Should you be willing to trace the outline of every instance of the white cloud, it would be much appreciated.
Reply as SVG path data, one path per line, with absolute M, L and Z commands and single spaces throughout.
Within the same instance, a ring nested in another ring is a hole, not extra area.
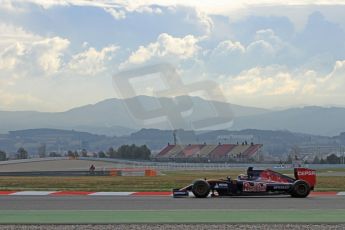
M 32 58 L 36 59 L 37 64 L 39 68 L 49 75 L 56 73 L 62 66 L 62 61 L 61 57 L 63 56 L 63 52 L 67 49 L 70 43 L 67 39 L 65 39 L 58 37 L 51 38 L 47 38 L 43 40 L 33 43 L 32 47 L 29 48 L 27 55 L 28 58 Z
M 17 72 L 24 72 L 30 75 L 35 75 L 37 74 L 47 76 L 55 73 L 61 68 L 63 63 L 62 59 L 63 53 L 69 45 L 69 40 L 58 37 L 54 37 L 52 38 L 42 38 L 42 40 L 37 41 L 30 44 L 26 42 L 18 42 L 6 48 L 5 51 L 1 55 L 0 68 L 5 69 L 11 69 Z
M 205 60 L 205 64 L 209 72 L 219 74 L 226 74 L 235 72 L 235 73 L 242 69 L 249 62 L 245 60 L 246 51 L 247 53 L 247 48 L 242 44 L 238 41 L 226 40 L 220 42 L 210 53 L 207 60 Z
M 94 75 L 105 70 L 105 62 L 110 61 L 114 53 L 118 48 L 117 46 L 111 45 L 100 50 L 99 51 L 92 47 L 88 48 L 85 52 L 74 54 L 66 67 L 63 58 L 68 53 L 67 49 L 71 43 L 67 40 L 59 37 L 45 38 L 26 31 L 20 27 L 16 27 L 12 25 L 0 24 L 0 31 L 3 35 L 0 40 L 0 46 L 3 50 L 0 54 L 0 77 L 4 80 L 5 78 L 12 82 L 15 78 L 30 76 L 28 77 L 47 76 L 63 71 L 71 70 L 78 74 L 87 75 Z M 84 47 L 88 46 L 85 42 Z
M 236 1 L 220 0 L 215 1 L 211 0 L 187 0 L 176 0 L 172 1 L 168 0 L 142 0 L 138 1 L 118 0 L 92 1 L 86 0 L 14 0 L 14 2 L 21 6 L 23 11 L 25 5 L 32 3 L 38 5 L 46 9 L 56 6 L 87 6 L 103 8 L 121 8 L 129 12 L 160 13 L 159 7 L 152 7 L 156 6 L 170 7 L 183 6 L 195 8 L 208 15 L 221 15 L 229 17 L 233 20 L 237 20 L 251 14 L 252 15 L 263 15 L 267 16 L 274 15 L 283 15 L 290 18 L 298 27 L 302 27 L 297 24 L 304 24 L 306 19 L 304 15 L 306 11 L 303 9 L 301 14 L 301 6 L 308 6 L 309 8 L 321 6 L 330 6 L 345 5 L 344 0 L 289 0 L 285 1 L 267 0 L 240 0 Z M 19 9 L 19 7 L 14 5 L 10 0 L 3 0 L 6 4 L 2 7 L 5 9 Z M 342 17 L 339 22 L 343 21 Z M 311 12 L 310 8 L 307 12 Z
M 287 49 L 289 49 L 292 47 L 288 47 L 288 44 L 284 43 L 275 33 L 272 29 L 265 29 L 261 30 L 257 30 L 255 34 L 254 41 L 249 44 L 246 49 L 247 53 L 249 59 L 257 60 L 264 59 L 266 62 L 279 55 L 279 52 L 283 51 L 284 53 L 288 53 Z
M 145 6 L 140 6 L 134 9 L 133 11 L 135 11 L 141 13 L 157 14 L 161 14 L 163 13 L 161 9 L 158 7 L 151 7 L 153 6 L 143 5 Z M 127 10 L 131 11 L 131 9 L 127 7 Z
M 214 53 L 219 54 L 225 54 L 229 52 L 231 53 L 233 52 L 237 53 L 237 52 L 241 54 L 245 53 L 246 49 L 241 43 L 237 41 L 226 40 L 221 42 L 220 42 L 217 46 L 213 51 Z
M 232 2 L 228 2 L 227 0 L 218 0 L 216 3 L 212 0 L 205 0 L 200 2 L 199 0 L 191 0 L 187 1 L 183 0 L 142 0 L 138 1 L 118 0 L 92 1 L 84 0 L 16 0 L 16 2 L 29 2 L 37 4 L 48 7 L 59 5 L 75 5 L 98 6 L 107 6 L 122 5 L 126 5 L 131 8 L 135 8 L 144 6 L 149 5 L 161 5 L 168 6 L 181 5 L 194 6 L 209 7 L 212 9 L 225 9 L 237 7 L 241 6 L 260 5 L 328 5 L 345 4 L 342 0 L 288 0 L 281 2 L 274 0 L 240 0 Z
M 229 40 L 220 41 L 217 46 L 211 51 L 206 64 L 211 72 L 214 72 L 220 74 L 237 74 L 241 71 L 258 66 L 262 66 L 285 63 L 287 66 L 292 59 L 290 57 L 297 58 L 297 54 L 294 47 L 283 41 L 276 35 L 272 29 L 264 29 L 256 32 L 252 41 L 249 41 L 248 45 L 243 44 L 239 41 Z
M 135 1 L 114 1 L 60 0 L 56 1 L 44 0 L 13 1 L 1 0 L 0 8 L 2 21 L 21 23 L 23 27 L 0 23 L 0 87 L 2 98 L 7 98 L 10 103 L 22 99 L 10 100 L 11 87 L 21 93 L 18 88 L 26 85 L 21 81 L 25 76 L 35 77 L 38 86 L 31 85 L 32 90 L 36 92 L 42 91 L 44 87 L 39 83 L 44 75 L 46 81 L 56 85 L 56 79 L 61 80 L 61 91 L 74 83 L 71 76 L 83 80 L 86 75 L 98 77 L 85 79 L 84 85 L 92 80 L 94 85 L 90 84 L 89 91 L 97 84 L 104 86 L 108 79 L 94 80 L 110 74 L 112 65 L 124 67 L 159 62 L 171 62 L 183 73 L 183 80 L 191 80 L 209 79 L 220 75 L 227 76 L 220 81 L 229 100 L 235 103 L 270 107 L 282 104 L 323 103 L 336 102 L 343 105 L 344 68 L 344 61 L 337 62 L 332 70 L 332 62 L 345 59 L 343 51 L 339 48 L 343 38 L 335 25 L 345 17 L 339 16 L 338 22 L 330 19 L 324 12 L 332 13 L 337 8 L 340 16 L 343 6 L 323 7 L 317 4 L 343 4 L 343 1 L 290 1 L 282 3 L 271 0 L 251 1 L 200 1 L 196 0 L 186 1 L 151 1 L 147 0 Z M 101 17 L 94 23 L 105 27 L 89 28 L 87 20 L 78 20 L 67 27 L 60 24 L 61 19 L 54 22 L 43 20 L 56 12 L 53 6 L 65 6 L 66 9 L 58 9 L 62 17 L 75 11 L 97 13 L 110 14 L 116 21 L 109 17 Z M 309 36 L 302 36 L 302 43 L 297 44 L 300 33 L 289 20 L 300 15 L 307 18 L 309 13 L 319 9 L 326 19 L 315 22 L 315 27 L 309 27 Z M 233 22 L 232 17 L 237 20 L 242 11 L 251 16 L 243 20 Z M 26 14 L 9 16 L 20 9 L 25 10 Z M 110 45 L 115 42 L 128 50 L 121 49 L 118 53 L 118 46 Z M 99 8 L 89 11 L 91 7 L 69 7 L 71 6 L 89 6 Z M 309 44 L 313 53 L 309 54 L 306 48 Z M 23 28 L 31 28 L 37 32 L 33 33 Z M 297 5 L 308 5 L 308 7 L 290 7 Z M 325 34 L 334 39 L 323 39 Z M 61 100 L 59 106 L 63 107 L 65 103 Z M 76 105 L 82 101 L 76 98 Z M 301 9 L 295 14 L 293 9 Z M 270 9 L 280 9 L 279 13 Z M 333 23 L 323 23 L 329 19 Z M 112 59 L 116 53 L 117 60 Z M 37 23 L 40 19 L 45 23 Z M 316 60 L 314 64 L 310 64 L 312 60 Z M 286 8 L 290 12 L 283 12 Z M 320 52 L 326 50 L 327 54 Z
M 345 98 L 345 92 L 343 88 L 345 84 L 345 60 L 336 62 L 332 72 L 325 76 L 321 76 L 312 70 L 302 71 L 290 71 L 284 67 L 280 66 L 256 67 L 242 72 L 235 77 L 230 77 L 222 83 L 221 87 L 223 92 L 230 102 L 239 101 L 242 104 L 265 107 L 284 106 L 292 106 L 298 104 L 307 104 L 312 105 L 316 104 L 323 105 L 337 104 L 342 105 Z
M 345 95 L 344 87 L 345 85 L 345 60 L 341 60 L 343 61 L 338 61 L 336 62 L 332 72 L 328 75 L 321 81 L 322 85 L 317 89 L 321 91 L 319 92 L 329 93 L 327 94 Z
M 20 13 L 25 12 L 24 8 L 16 6 L 14 3 L 14 1 L 10 0 L 1 0 L 0 3 L 0 10 L 12 13 Z
M 214 26 L 214 25 L 213 21 L 209 15 L 208 15 L 203 11 L 197 8 L 195 8 L 195 10 L 191 12 L 187 15 L 186 21 L 189 22 L 193 23 L 192 24 L 196 22 L 196 26 L 197 25 L 203 29 L 206 33 L 208 35 L 211 33 Z
M 0 55 L 0 70 L 9 70 L 14 69 L 14 68 L 18 62 L 18 56 L 22 56 L 24 53 L 24 47 L 22 44 L 18 43 L 16 43 L 4 49 L 4 50 Z
M 253 59 L 259 60 L 261 60 L 257 58 L 264 58 L 267 60 L 268 58 L 272 58 L 275 54 L 275 50 L 276 51 L 272 45 L 268 42 L 264 40 L 259 40 L 253 42 L 247 47 L 248 55 L 250 55 L 250 58 L 255 58 Z
M 110 61 L 115 53 L 119 48 L 119 47 L 112 45 L 109 46 L 105 47 L 99 51 L 92 47 L 85 51 L 74 55 L 68 65 L 69 69 L 70 69 L 75 72 L 82 75 L 95 75 L 105 70 L 106 70 L 105 62 Z
M 146 62 L 154 58 L 160 58 L 161 61 L 162 58 L 175 59 L 183 60 L 188 59 L 196 55 L 200 47 L 197 44 L 199 40 L 192 35 L 188 35 L 182 38 L 174 37 L 168 34 L 164 33 L 158 36 L 157 41 L 146 46 L 140 46 L 136 51 L 131 54 L 126 62 L 121 65 L 125 66 L 128 64 L 141 64 Z
M 125 19 L 126 17 L 126 12 L 124 10 L 112 8 L 104 8 L 105 11 L 111 15 L 114 19 L 118 20 Z
M 46 75 L 50 75 L 58 71 L 62 65 L 62 57 L 63 53 L 68 47 L 70 43 L 69 40 L 58 37 L 46 38 L 27 32 L 23 28 L 14 26 L 12 25 L 0 24 L 0 33 L 4 35 L 0 39 L 0 46 L 3 50 L 0 54 L 0 69 L 5 70 L 15 70 L 18 74 L 18 72 L 30 74 L 44 73 Z
M 33 34 L 24 30 L 23 28 L 16 26 L 10 24 L 0 23 L 0 35 L 1 33 L 0 42 L 0 47 L 2 50 L 9 46 L 14 44 L 17 43 L 29 44 L 36 41 L 38 41 L 42 38 L 40 36 Z
M 256 67 L 246 71 L 244 71 L 239 75 L 229 80 L 228 85 L 230 89 L 231 94 L 238 95 L 273 95 L 292 94 L 296 92 L 300 85 L 298 81 L 293 78 L 289 72 L 285 71 L 280 67 L 275 66 L 273 67 L 266 67 L 264 68 L 260 67 Z
M 57 73 L 62 68 L 62 62 L 61 58 L 62 52 L 66 49 L 69 44 L 68 40 L 55 37 L 40 40 L 31 44 L 18 42 L 5 49 L 5 51 L 0 54 L 0 107 L 9 110 L 29 110 L 38 109 L 51 106 L 51 105 L 45 103 L 44 97 L 41 98 L 34 95 L 37 91 L 42 90 L 40 83 L 32 88 L 24 83 L 38 77 L 47 76 Z
M 47 110 L 52 111 L 61 110 L 74 106 L 65 102 L 67 97 L 57 96 L 54 95 L 64 94 L 66 88 L 70 83 L 71 76 L 78 79 L 75 82 L 81 81 L 84 75 L 95 75 L 109 69 L 109 64 L 119 47 L 112 45 L 107 46 L 99 50 L 89 46 L 87 43 L 81 44 L 85 50 L 79 53 L 72 54 L 69 40 L 58 36 L 52 37 L 45 37 L 29 32 L 18 26 L 2 24 L 0 24 L 0 109 L 13 110 Z M 96 79 L 92 84 L 87 82 L 78 90 L 83 91 L 83 87 L 91 90 L 97 83 Z M 76 84 L 69 88 L 69 92 L 76 92 L 73 88 Z M 56 102 L 54 104 L 50 103 L 52 101 Z M 99 92 L 99 95 L 105 95 Z M 74 101 L 75 105 L 79 104 Z

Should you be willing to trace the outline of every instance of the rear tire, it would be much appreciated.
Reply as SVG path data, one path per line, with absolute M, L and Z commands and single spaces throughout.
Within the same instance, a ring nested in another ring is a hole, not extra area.
M 306 182 L 302 180 L 297 180 L 293 185 L 292 191 L 291 192 L 291 196 L 297 198 L 304 198 L 308 196 L 311 190 L 309 184 Z
M 210 186 L 208 182 L 204 180 L 200 179 L 193 182 L 192 191 L 195 197 L 200 198 L 205 198 L 209 195 L 210 191 Z

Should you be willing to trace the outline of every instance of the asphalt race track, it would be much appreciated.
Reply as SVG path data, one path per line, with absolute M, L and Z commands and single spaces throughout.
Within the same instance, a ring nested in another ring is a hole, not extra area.
M 180 198 L 148 196 L 37 196 L 0 196 L 0 224 L 91 224 L 156 223 L 168 224 L 185 223 L 203 223 L 207 224 L 232 223 L 300 223 L 306 224 L 317 223 L 339 224 L 345 222 L 345 201 L 344 196 L 333 196 L 301 198 L 281 197 L 248 197 L 214 198 L 199 199 L 195 198 Z
M 235 197 L 199 199 L 195 198 L 182 198 L 162 197 L 141 197 L 119 196 L 61 196 L 57 197 L 47 196 L 0 196 L 0 210 L 173 210 L 210 209 L 214 210 L 241 209 L 252 209 L 256 210 L 263 209 L 291 209 L 295 210 L 322 209 L 345 209 L 345 196 L 320 197 L 296 198 L 286 197 Z

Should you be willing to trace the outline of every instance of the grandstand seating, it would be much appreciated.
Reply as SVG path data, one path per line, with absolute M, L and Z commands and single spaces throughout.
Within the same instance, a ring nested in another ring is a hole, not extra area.
M 240 154 L 242 159 L 243 155 L 243 153 L 252 145 L 236 145 L 236 147 L 235 147 L 229 152 L 228 157 L 232 157 L 237 158 Z
M 211 152 L 216 148 L 219 146 L 217 145 L 204 145 L 204 147 L 200 150 L 199 155 L 202 158 L 208 157 Z
M 228 144 L 224 144 L 222 145 L 218 145 L 209 155 L 210 158 L 217 159 L 226 157 L 231 150 L 237 146 L 238 145 Z
M 183 145 L 174 145 L 174 149 L 173 147 L 165 156 L 171 158 L 173 158 L 179 155 L 179 153 L 186 147 Z
M 204 146 L 205 145 L 189 145 L 183 149 L 179 154 L 177 157 L 190 157 L 199 155 L 200 151 Z
M 244 152 L 243 153 L 243 157 L 248 158 L 250 158 L 257 153 L 262 146 L 261 144 L 254 144 L 256 145 L 252 145 Z
M 195 144 L 197 145 L 169 145 L 164 148 L 157 154 L 156 158 L 159 159 L 166 160 L 170 159 L 183 160 L 187 160 L 199 159 L 196 161 L 219 160 L 226 160 L 229 158 L 239 158 L 240 160 L 252 158 L 260 149 L 262 146 L 261 144 L 249 145 L 224 144 L 215 145 Z
M 167 146 L 160 151 L 157 155 L 157 157 L 163 157 L 176 146 L 174 145 L 172 145 L 168 144 Z

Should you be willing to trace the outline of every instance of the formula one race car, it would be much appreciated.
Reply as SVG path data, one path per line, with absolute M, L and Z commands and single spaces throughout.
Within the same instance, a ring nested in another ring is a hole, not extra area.
M 252 195 L 256 196 L 265 195 L 290 195 L 293 197 L 303 198 L 308 196 L 311 190 L 313 190 L 316 184 L 316 175 L 315 170 L 304 168 L 294 168 L 294 178 L 282 174 L 269 169 L 263 170 L 253 170 L 252 166 L 247 169 L 247 175 L 241 175 L 236 179 L 232 179 L 229 177 L 225 179 L 200 179 L 196 180 L 191 184 L 183 188 L 177 189 L 173 189 L 173 197 L 182 197 L 189 196 L 189 192 L 193 193 L 196 198 L 206 198 L 211 192 L 211 197 L 222 196 L 243 196 Z

